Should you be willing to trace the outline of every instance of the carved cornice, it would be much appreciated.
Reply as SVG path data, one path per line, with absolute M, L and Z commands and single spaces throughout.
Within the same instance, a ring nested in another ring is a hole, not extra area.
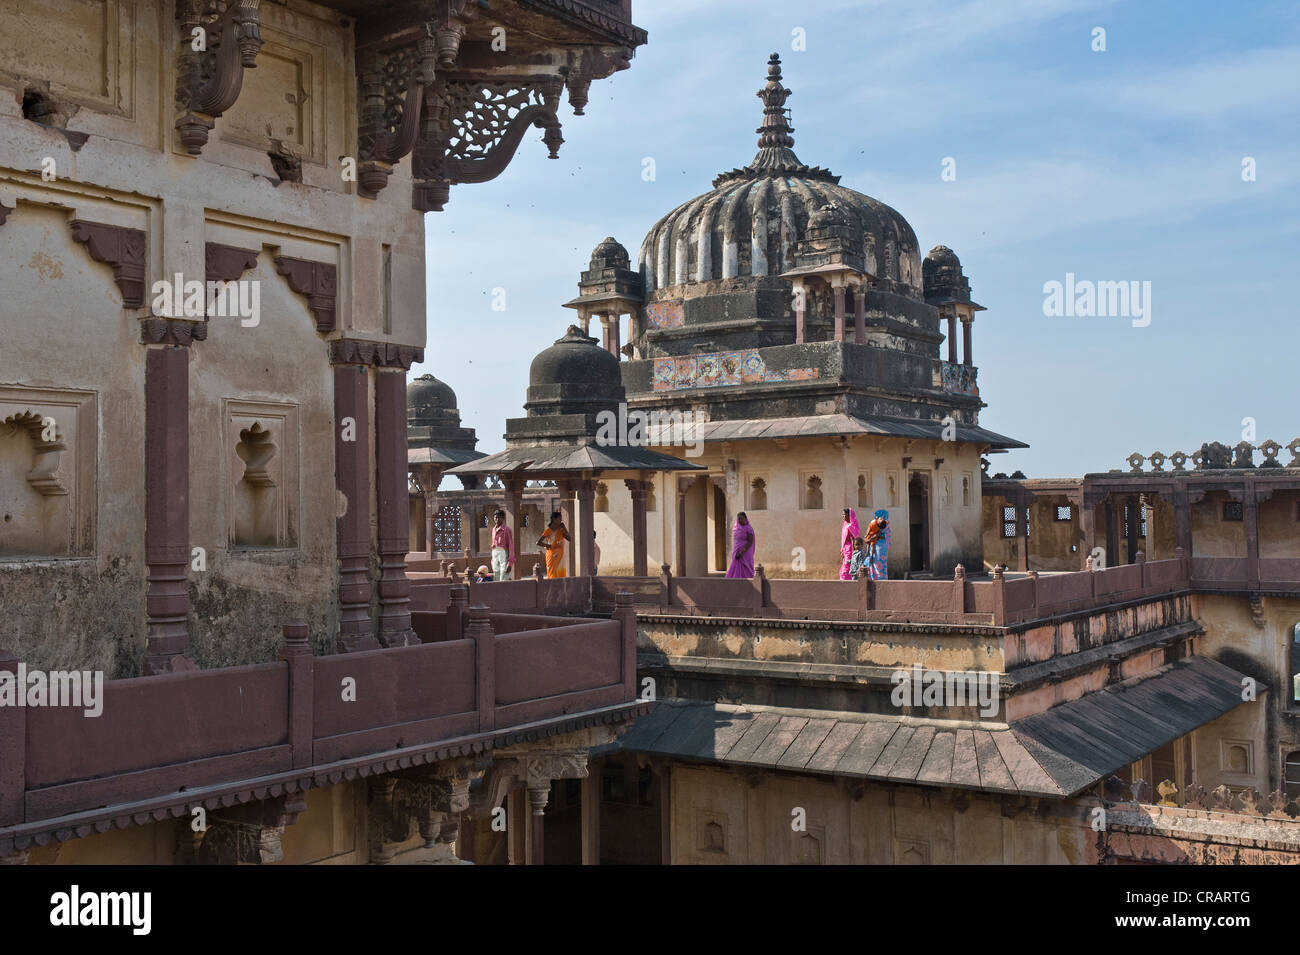
M 146 248 L 145 233 L 141 230 L 115 226 L 77 219 L 70 222 L 74 241 L 85 243 L 93 259 L 111 266 L 114 278 L 122 294 L 124 308 L 141 308 L 144 302 L 145 254 Z
M 260 33 L 260 0 L 180 0 L 176 9 L 179 31 L 180 53 L 176 86 L 176 104 L 180 114 L 174 123 L 183 146 L 190 155 L 199 156 L 217 119 L 233 106 L 242 88 L 244 70 L 256 68 L 256 58 L 263 42 Z M 204 49 L 195 51 L 196 36 L 200 38 Z
M 207 322 L 163 317 L 149 317 L 141 321 L 141 343 L 147 345 L 171 345 L 188 347 L 195 341 L 206 341 L 208 328 Z
M 251 250 L 210 242 L 205 244 L 205 269 L 207 281 L 231 282 L 239 279 L 244 272 L 256 266 L 258 254 L 257 250 Z
M 333 365 L 346 364 L 370 365 L 388 368 L 399 368 L 409 371 L 411 364 L 424 361 L 424 349 L 420 347 L 365 340 L 344 338 L 334 340 L 329 343 L 330 360 Z
M 318 333 L 328 333 L 336 328 L 337 270 L 335 265 L 277 255 L 275 262 L 278 273 L 285 276 L 291 289 L 296 293 L 306 296 L 308 305 L 314 316 Z

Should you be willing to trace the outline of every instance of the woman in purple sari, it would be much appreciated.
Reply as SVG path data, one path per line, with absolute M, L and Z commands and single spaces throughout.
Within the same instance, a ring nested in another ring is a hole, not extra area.
M 750 578 L 754 577 L 755 533 L 744 512 L 740 512 L 733 528 L 733 538 L 732 559 L 726 575 L 727 578 Z
M 840 580 L 851 580 L 850 566 L 854 547 L 854 541 L 860 534 L 860 529 L 855 512 L 850 508 L 844 508 L 841 541 L 842 563 L 840 573 Z

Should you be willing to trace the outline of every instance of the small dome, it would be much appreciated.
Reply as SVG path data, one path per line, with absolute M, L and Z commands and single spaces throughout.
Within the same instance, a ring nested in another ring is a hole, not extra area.
M 613 407 L 625 398 L 620 363 L 617 357 L 598 345 L 597 340 L 584 334 L 578 326 L 570 325 L 565 335 L 535 357 L 531 363 L 526 408 L 529 415 L 587 413 Z
M 424 374 L 410 381 L 407 388 L 407 408 L 409 420 L 422 419 L 448 413 L 457 413 L 457 396 L 450 386 L 430 374 Z
M 595 270 L 606 268 L 630 268 L 630 257 L 626 248 L 611 236 L 607 236 L 594 249 L 590 259 L 589 268 Z

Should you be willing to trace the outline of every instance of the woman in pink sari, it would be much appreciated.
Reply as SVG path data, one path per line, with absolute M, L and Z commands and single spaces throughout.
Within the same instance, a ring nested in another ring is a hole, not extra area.
M 860 535 L 860 529 L 855 512 L 850 508 L 844 508 L 841 541 L 842 564 L 840 574 L 840 580 L 853 580 L 850 570 L 851 560 L 854 548 L 854 539 Z
M 726 575 L 727 578 L 752 578 L 754 574 L 754 561 L 756 537 L 752 527 L 748 522 L 745 512 L 740 512 L 733 528 L 733 538 L 732 559 Z

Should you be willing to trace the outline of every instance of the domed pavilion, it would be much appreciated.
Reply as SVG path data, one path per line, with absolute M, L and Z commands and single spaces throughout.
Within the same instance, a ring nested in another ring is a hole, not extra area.
M 625 248 L 609 236 L 596 247 L 570 307 L 578 311 L 584 329 L 594 316 L 602 322 L 602 346 L 619 364 L 630 409 L 697 422 L 691 460 L 706 467 L 705 473 L 657 476 L 654 494 L 672 505 L 650 529 L 650 552 L 689 577 L 726 570 L 731 522 L 745 510 L 758 536 L 758 559 L 773 577 L 804 571 L 823 576 L 839 563 L 840 510 L 854 507 L 863 527 L 876 510 L 888 510 L 892 529 L 891 576 L 949 574 L 959 562 L 976 574 L 983 567 L 980 510 L 981 455 L 1026 445 L 980 426 L 982 403 L 971 352 L 975 305 L 957 255 L 940 245 L 922 259 L 915 232 L 898 210 L 842 184 L 839 176 L 797 157 L 779 57 L 773 53 L 759 98 L 763 105 L 757 153 L 750 163 L 715 177 L 710 191 L 679 204 L 652 226 L 639 246 L 636 271 Z M 611 550 L 629 521 L 617 502 L 595 518 L 606 565 L 629 563 Z M 652 447 L 681 455 L 674 418 L 653 431 Z M 963 355 L 958 357 L 956 322 L 963 326 Z M 620 329 L 621 315 L 629 316 L 625 345 Z
M 697 466 L 643 446 L 649 441 L 627 441 L 626 396 L 618 356 L 574 325 L 561 338 L 535 356 L 531 364 L 524 417 L 506 420 L 505 450 L 451 469 L 448 473 L 459 476 L 498 475 L 504 486 L 517 548 L 529 543 L 520 540 L 521 501 L 527 481 L 554 481 L 562 494 L 560 510 L 577 546 L 569 548 L 571 573 L 575 553 L 578 573 L 586 577 L 595 569 L 592 534 L 597 501 L 608 508 L 610 485 L 622 479 L 629 493 L 620 500 L 628 517 L 618 538 L 629 566 L 639 577 L 647 574 L 647 493 L 652 474 L 698 470 Z M 577 521 L 572 505 L 576 495 Z

